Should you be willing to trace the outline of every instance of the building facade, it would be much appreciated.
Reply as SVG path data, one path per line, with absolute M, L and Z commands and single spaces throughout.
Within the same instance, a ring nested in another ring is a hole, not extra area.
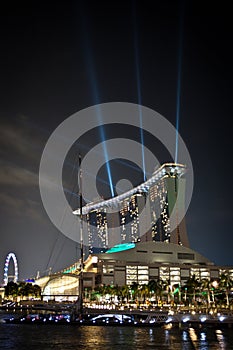
M 84 292 L 94 290 L 96 287 L 105 285 L 118 286 L 132 285 L 134 283 L 141 285 L 147 284 L 152 280 L 160 280 L 168 282 L 171 287 L 184 286 L 189 278 L 195 275 L 195 279 L 202 280 L 217 281 L 222 274 L 228 274 L 233 280 L 233 266 L 217 266 L 208 259 L 197 252 L 187 247 L 173 243 L 159 242 L 154 241 L 150 242 L 144 242 L 128 243 L 115 246 L 103 253 L 95 254 L 90 254 L 84 264 L 83 279 L 83 284 Z M 74 264 L 55 274 L 38 279 L 34 282 L 41 286 L 44 299 L 67 300 L 73 301 L 77 300 L 79 292 L 79 288 L 80 268 L 79 264 Z
M 104 253 L 89 256 L 86 272 L 94 272 L 96 277 L 97 285 L 101 284 L 106 285 L 117 285 L 119 286 L 130 285 L 134 282 L 138 284 L 146 284 L 151 280 L 158 280 L 169 281 L 171 286 L 176 285 L 183 286 L 194 274 L 197 279 L 217 280 L 222 273 L 228 273 L 231 278 L 233 278 L 233 267 L 217 266 L 212 262 L 197 252 L 187 247 L 171 243 L 159 242 L 140 242 L 116 246 Z

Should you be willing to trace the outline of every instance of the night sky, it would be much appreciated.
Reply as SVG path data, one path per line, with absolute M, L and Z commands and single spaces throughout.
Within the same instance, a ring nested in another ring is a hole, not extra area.
M 189 150 L 193 163 L 195 182 L 192 200 L 186 217 L 188 234 L 191 246 L 217 264 L 224 265 L 233 265 L 232 169 L 232 114 L 233 88 L 232 20 L 230 6 L 226 2 L 196 1 L 112 1 L 40 2 L 19 2 L 1 10 L 0 31 L 1 58 L 0 151 L 0 227 L 1 231 L 0 258 L 0 280 L 2 281 L 5 256 L 12 250 L 18 257 L 20 279 L 34 276 L 38 270 L 43 274 L 50 266 L 54 272 L 74 262 L 77 257 L 77 244 L 58 232 L 48 218 L 41 201 L 38 183 L 39 164 L 43 149 L 51 133 L 61 122 L 74 113 L 97 103 L 120 101 L 138 103 L 137 72 L 135 63 L 139 63 L 141 104 L 163 114 L 175 127 L 178 67 L 179 57 L 181 57 L 181 82 L 180 133 Z M 76 181 L 76 174 L 72 173 L 70 177 L 70 189 Z M 69 183 L 69 166 L 66 170 L 66 183 Z M 69 164 L 75 161 L 70 155 Z

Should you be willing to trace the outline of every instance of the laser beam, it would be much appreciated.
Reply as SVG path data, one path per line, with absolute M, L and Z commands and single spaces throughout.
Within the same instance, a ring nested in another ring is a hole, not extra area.
M 143 124 L 142 107 L 141 109 L 142 101 L 141 87 L 140 72 L 139 51 L 138 36 L 136 18 L 136 13 L 135 4 L 133 4 L 133 11 L 134 31 L 134 45 L 135 65 L 136 74 L 137 90 L 137 99 L 139 108 L 138 108 L 140 124 L 140 135 L 141 147 L 142 163 L 143 171 L 144 183 L 146 180 L 145 157 L 144 150 L 144 141 Z
M 180 114 L 181 94 L 181 83 L 182 67 L 182 63 L 183 43 L 183 32 L 184 12 L 184 3 L 182 0 L 181 5 L 181 12 L 179 24 L 179 36 L 178 55 L 178 59 L 177 80 L 177 85 L 176 106 L 176 134 L 175 155 L 175 163 L 179 162 L 178 161 L 178 155 L 179 141 L 178 143 L 179 138 L 179 134 Z
M 87 62 L 87 66 L 86 64 L 89 80 L 91 85 L 92 95 L 94 102 L 96 106 L 96 114 L 100 124 L 102 124 L 102 120 L 101 111 L 99 106 L 100 102 L 99 94 L 98 90 L 96 74 L 95 73 L 93 59 L 92 60 L 93 55 L 92 54 L 90 45 L 88 45 L 89 41 L 87 37 L 87 32 L 86 28 L 84 28 L 85 38 L 84 42 L 85 48 L 85 61 Z M 106 164 L 107 173 L 108 177 L 111 196 L 114 197 L 114 189 L 112 180 L 111 169 L 110 167 L 108 153 L 106 145 L 104 141 L 106 141 L 105 131 L 104 129 L 104 125 L 99 126 L 100 134 L 100 138 L 102 142 L 102 146 Z

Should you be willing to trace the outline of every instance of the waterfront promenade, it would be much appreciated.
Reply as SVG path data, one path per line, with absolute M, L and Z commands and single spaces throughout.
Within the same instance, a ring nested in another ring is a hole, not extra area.
M 206 310 L 208 309 L 196 310 L 194 308 L 186 309 L 172 310 L 171 308 L 149 309 L 134 309 L 130 308 L 120 309 L 90 308 L 84 308 L 82 315 L 78 314 L 75 309 L 73 304 L 65 304 L 55 303 L 53 304 L 43 304 L 18 306 L 12 305 L 0 306 L 0 318 L 1 322 L 14 323 L 31 323 L 45 323 L 48 321 L 56 323 L 72 323 L 85 325 L 112 325 L 123 324 L 139 326 L 180 326 L 186 327 L 197 326 L 201 327 L 206 326 L 222 326 L 233 327 L 233 311 L 225 309 Z

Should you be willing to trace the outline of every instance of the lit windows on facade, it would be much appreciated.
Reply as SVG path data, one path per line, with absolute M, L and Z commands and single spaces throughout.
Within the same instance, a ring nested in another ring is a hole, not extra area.
M 122 242 L 129 242 L 130 240 L 130 233 L 128 225 L 129 221 L 129 200 L 128 198 L 124 200 L 123 201 L 120 206 L 119 217 L 120 221 L 121 233 L 121 238 Z
M 159 241 L 170 242 L 170 227 L 169 208 L 168 197 L 167 199 L 168 194 L 168 190 L 166 182 L 166 177 L 161 179 L 158 183 L 152 186 L 149 191 L 149 195 L 151 212 L 151 220 L 152 240 Z
M 132 266 L 128 265 L 130 266 L 126 266 L 126 284 L 129 285 L 133 284 L 134 283 L 138 283 L 137 274 L 137 266 Z
M 97 230 L 98 240 L 100 244 L 98 246 L 106 248 L 108 247 L 108 231 L 106 215 L 106 208 L 104 211 L 100 211 L 96 213 L 97 222 L 96 220 L 97 228 Z
M 233 269 L 220 269 L 219 271 L 219 275 L 227 275 L 231 278 L 233 278 Z
M 190 275 L 191 277 L 195 275 L 195 278 L 198 279 L 200 278 L 200 269 L 198 268 L 191 268 L 190 271 Z
M 130 220 L 131 232 L 131 242 L 136 242 L 139 237 L 139 213 L 137 200 L 137 196 L 135 194 L 131 199 L 129 209 Z
M 147 284 L 149 281 L 148 266 L 138 266 L 138 284 Z
M 195 278 L 198 279 L 210 279 L 211 277 L 210 270 L 207 268 L 191 268 L 190 271 L 190 275 L 191 277 L 195 275 Z
M 164 281 L 165 281 L 169 280 L 170 276 L 169 270 L 169 266 L 161 266 L 159 270 L 160 274 L 160 279 Z
M 120 219 L 121 241 L 124 242 L 135 242 L 139 239 L 140 235 L 139 228 L 139 211 L 140 205 L 138 193 L 133 195 L 134 196 L 124 199 L 120 205 L 119 215 Z
M 99 248 L 107 248 L 108 246 L 108 230 L 107 219 L 106 210 L 107 209 L 103 208 L 100 210 L 96 210 L 88 213 L 86 217 L 87 219 L 88 238 L 89 248 L 90 253 L 93 253 L 94 248 L 98 247 Z
M 210 273 L 209 269 L 204 268 L 200 268 L 200 279 L 208 279 L 209 281 L 210 277 Z
M 165 266 L 161 266 L 159 269 L 159 276 L 161 280 L 165 281 L 169 281 L 171 285 L 175 285 L 179 284 L 180 286 L 181 282 L 181 274 L 180 267 L 173 267 Z
M 171 285 L 175 285 L 179 284 L 179 286 L 181 282 L 180 269 L 179 267 L 170 267 L 170 283 Z
M 127 265 L 126 268 L 126 284 L 129 285 L 136 283 L 140 285 L 145 284 L 147 284 L 149 281 L 149 270 L 148 266 L 141 266 Z

